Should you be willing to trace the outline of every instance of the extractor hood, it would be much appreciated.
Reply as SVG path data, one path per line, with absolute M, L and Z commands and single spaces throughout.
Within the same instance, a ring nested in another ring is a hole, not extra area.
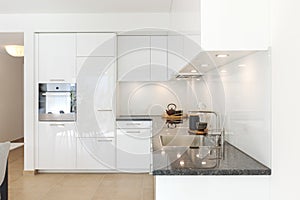
M 191 73 L 193 72 L 189 73 L 180 72 L 182 73 L 178 73 L 176 76 L 177 79 L 181 79 L 194 78 L 199 78 L 203 76 L 203 74 L 198 72 L 196 73 Z

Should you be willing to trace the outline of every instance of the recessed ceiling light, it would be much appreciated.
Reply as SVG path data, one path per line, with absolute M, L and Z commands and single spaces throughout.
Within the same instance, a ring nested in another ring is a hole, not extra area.
M 193 73 L 195 73 L 198 72 L 194 69 L 190 71 Z
M 198 78 L 195 80 L 200 81 L 200 79 Z
M 222 70 L 219 72 L 223 73 L 227 73 L 227 71 L 226 70 Z
M 208 64 L 202 64 L 199 66 L 204 67 L 208 67 L 210 65 Z
M 180 158 L 181 156 L 181 154 L 179 153 L 177 153 L 177 158 Z
M 180 165 L 183 166 L 184 165 L 184 161 L 180 161 Z
M 216 54 L 216 57 L 221 58 L 225 58 L 229 56 L 229 54 Z
M 245 67 L 247 65 L 245 64 L 239 64 L 238 67 Z

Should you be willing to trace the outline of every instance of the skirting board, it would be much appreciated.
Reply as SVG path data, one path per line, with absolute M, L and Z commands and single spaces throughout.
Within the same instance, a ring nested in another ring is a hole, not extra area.
M 36 170 L 24 170 L 23 173 L 24 176 L 28 175 L 29 176 L 33 176 L 38 174 L 38 171 Z

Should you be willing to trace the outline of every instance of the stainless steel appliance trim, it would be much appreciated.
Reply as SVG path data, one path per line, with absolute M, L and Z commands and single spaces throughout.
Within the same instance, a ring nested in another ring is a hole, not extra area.
M 55 81 L 64 82 L 66 80 L 64 79 L 50 79 L 50 81 L 54 82 Z

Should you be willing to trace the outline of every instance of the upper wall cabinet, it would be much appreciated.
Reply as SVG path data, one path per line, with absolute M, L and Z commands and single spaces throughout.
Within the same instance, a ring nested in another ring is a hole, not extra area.
M 118 36 L 118 81 L 150 81 L 150 36 Z
M 167 81 L 167 74 L 168 70 L 167 65 L 167 36 L 118 36 L 118 80 L 121 81 Z
M 270 45 L 269 32 L 269 0 L 201 0 L 201 45 L 204 50 L 267 50 Z
M 76 34 L 77 44 L 77 56 L 89 57 L 90 56 L 115 56 L 115 39 L 116 35 L 113 33 L 78 33 Z
M 198 35 L 183 35 L 180 34 L 176 35 L 169 35 L 168 38 L 168 78 L 170 79 L 174 79 L 179 72 L 188 73 L 190 73 L 192 69 L 197 69 L 197 65 L 194 65 L 193 62 L 194 59 L 202 50 L 200 46 L 200 36 Z M 186 67 L 189 66 L 191 67 Z
M 72 83 L 75 82 L 76 50 L 76 40 L 75 33 L 41 33 L 36 35 L 36 61 L 38 69 L 38 78 L 39 82 L 68 82 Z
M 168 69 L 167 68 L 167 37 L 165 36 L 150 36 L 150 48 L 151 54 L 150 61 L 151 65 L 150 69 L 151 73 L 150 77 L 151 81 L 166 81 L 168 77 L 167 76 Z

